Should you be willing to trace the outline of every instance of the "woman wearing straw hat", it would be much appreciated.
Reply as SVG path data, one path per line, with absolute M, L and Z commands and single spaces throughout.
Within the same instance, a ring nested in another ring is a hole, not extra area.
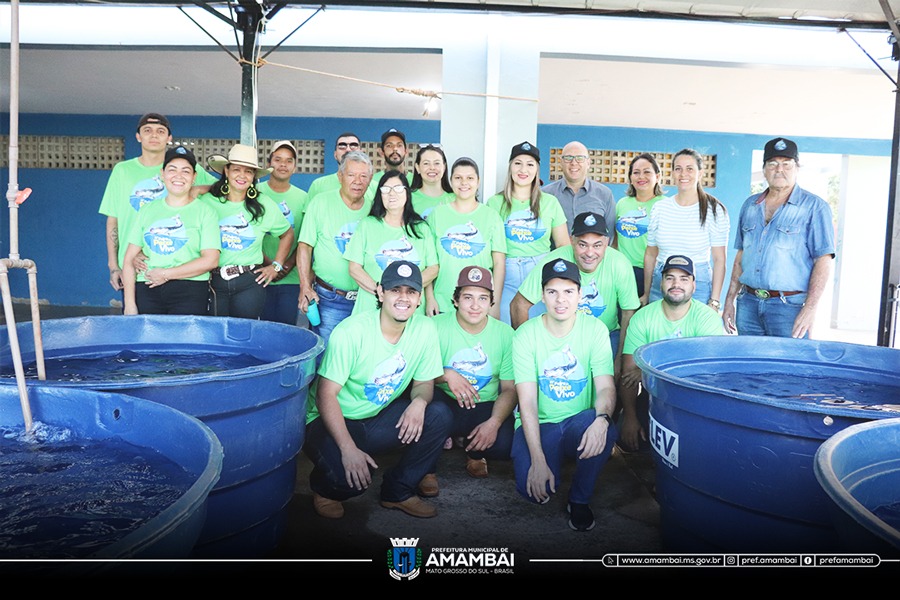
M 219 265 L 212 273 L 210 315 L 259 319 L 264 307 L 266 298 L 265 287 L 276 277 L 291 249 L 294 237 L 293 229 L 273 200 L 259 193 L 256 185 L 259 177 L 269 173 L 271 169 L 260 167 L 256 148 L 236 143 L 229 152 L 228 157 L 216 156 L 208 158 L 209 167 L 222 176 L 201 199 L 213 206 L 218 216 L 221 250 Z M 277 252 L 270 265 L 263 266 L 262 242 L 266 233 L 279 237 Z

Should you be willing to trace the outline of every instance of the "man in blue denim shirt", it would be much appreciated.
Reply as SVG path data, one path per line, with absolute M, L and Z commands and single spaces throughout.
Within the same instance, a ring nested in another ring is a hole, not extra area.
M 807 337 L 812 326 L 817 305 L 828 279 L 835 250 L 832 214 L 827 202 L 796 185 L 799 157 L 797 144 L 785 138 L 775 138 L 765 145 L 763 163 L 768 189 L 747 199 L 742 207 L 735 244 L 737 252 L 723 314 L 727 332 L 749 335 L 764 335 L 801 338 Z

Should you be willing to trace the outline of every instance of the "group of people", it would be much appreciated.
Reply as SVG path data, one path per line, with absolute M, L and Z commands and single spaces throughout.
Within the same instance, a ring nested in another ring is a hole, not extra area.
M 748 198 L 741 210 L 732 275 L 724 307 L 720 305 L 730 224 L 725 206 L 702 188 L 702 156 L 688 148 L 675 154 L 672 167 L 677 193 L 666 198 L 660 184 L 660 166 L 650 153 L 630 162 L 627 195 L 616 203 L 609 188 L 589 178 L 592 158 L 582 142 L 567 143 L 561 155 L 564 178 L 541 187 L 539 148 L 526 141 L 512 147 L 503 189 L 483 203 L 478 197 L 480 174 L 476 161 L 462 156 L 450 165 L 440 145 L 421 146 L 411 174 L 405 171 L 407 144 L 404 133 L 392 128 L 382 135 L 379 149 L 387 168 L 378 174 L 355 133 L 342 133 L 334 143 L 338 172 L 315 180 L 306 194 L 290 183 L 298 152 L 288 140 L 275 143 L 265 168 L 257 163 L 256 149 L 238 144 L 225 156 L 207 160 L 218 179 L 205 172 L 187 148 L 169 146 L 172 131 L 164 115 L 143 115 L 136 130 L 143 154 L 114 168 L 100 211 L 106 215 L 111 285 L 123 290 L 125 313 L 213 314 L 296 323 L 298 306 L 326 344 L 308 399 L 306 453 L 314 464 L 310 479 L 316 513 L 332 519 L 344 515 L 343 501 L 362 493 L 371 484 L 376 455 L 391 448 L 406 447 L 398 462 L 383 475 L 381 504 L 421 518 L 435 516 L 435 507 L 423 499 L 438 495 L 437 465 L 441 450 L 462 443 L 469 475 L 487 477 L 487 459 L 512 459 L 517 491 L 532 502 L 545 503 L 557 489 L 564 460 L 577 460 L 567 504 L 570 528 L 584 532 L 595 526 L 590 502 L 599 473 L 615 445 L 635 449 L 648 434 L 647 403 L 633 355 L 642 344 L 667 338 L 733 333 L 806 337 L 835 252 L 830 209 L 824 201 L 796 186 L 799 156 L 795 142 L 777 137 L 763 149 L 767 191 Z

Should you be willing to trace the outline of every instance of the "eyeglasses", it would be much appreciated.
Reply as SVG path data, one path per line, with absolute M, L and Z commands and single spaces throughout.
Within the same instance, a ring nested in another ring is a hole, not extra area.
M 771 170 L 777 170 L 780 166 L 785 172 L 791 171 L 795 168 L 796 164 L 793 160 L 781 161 L 772 160 L 765 163 L 765 168 Z
M 428 143 L 428 144 L 420 146 L 420 150 L 437 149 L 442 149 L 442 145 L 439 143 Z
M 340 142 L 336 144 L 337 149 L 359 149 L 361 145 L 357 142 Z
M 406 189 L 404 185 L 397 185 L 393 186 L 383 186 L 379 188 L 382 194 L 383 195 L 387 195 L 393 192 L 394 194 L 398 195 L 404 193 Z
M 574 161 L 580 164 L 584 163 L 588 157 L 585 155 L 564 155 L 560 158 L 562 158 L 563 162 L 570 163 Z

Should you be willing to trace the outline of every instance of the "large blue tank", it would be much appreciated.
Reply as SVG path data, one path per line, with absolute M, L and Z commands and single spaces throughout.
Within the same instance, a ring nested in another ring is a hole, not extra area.
M 876 552 L 882 557 L 900 557 L 900 418 L 869 422 L 852 426 L 840 432 L 821 445 L 815 456 L 815 474 L 822 488 L 834 502 L 833 520 L 844 550 L 851 552 Z
M 900 352 L 892 349 L 807 340 L 730 336 L 664 340 L 641 347 L 634 354 L 651 398 L 649 435 L 655 451 L 657 494 L 661 509 L 661 529 L 664 545 L 678 551 L 816 552 L 836 550 L 838 543 L 829 512 L 830 501 L 815 479 L 812 460 L 821 442 L 847 427 L 867 421 L 900 415 L 896 399 L 900 393 Z
M 57 428 L 70 430 L 73 443 L 77 445 L 87 440 L 107 443 L 114 439 L 157 452 L 182 468 L 189 474 L 192 482 L 189 488 L 161 512 L 118 540 L 94 552 L 90 558 L 185 558 L 189 556 L 200 535 L 206 516 L 208 495 L 220 476 L 223 456 L 222 446 L 210 429 L 197 419 L 163 405 L 120 394 L 110 394 L 81 389 L 67 389 L 44 386 L 29 386 L 28 394 L 34 421 Z M 0 386 L 0 424 L 6 429 L 25 429 L 16 386 Z M 35 472 L 32 476 L 46 486 L 51 486 L 62 477 L 57 466 L 44 472 Z M 76 552 L 67 548 L 67 539 L 57 541 L 60 553 Z M 4 496 L 5 504 L 28 499 Z M 7 541 L 6 551 L 15 552 L 16 543 Z M 90 568 L 98 568 L 115 563 L 89 563 Z M 118 493 L 111 488 L 107 495 L 112 499 Z M 77 506 L 77 496 L 71 502 Z
M 249 354 L 265 363 L 231 370 L 120 381 L 46 382 L 55 386 L 117 391 L 170 406 L 200 419 L 212 429 L 224 447 L 224 463 L 220 481 L 210 495 L 207 521 L 195 552 L 202 557 L 260 557 L 275 547 L 285 530 L 286 506 L 294 493 L 296 458 L 304 440 L 307 387 L 315 372 L 316 358 L 324 349 L 323 340 L 308 330 L 272 322 L 220 317 L 170 316 L 107 316 L 42 321 L 43 342 L 46 360 L 61 357 L 104 357 L 124 351 L 161 354 L 208 353 L 227 355 Z M 18 336 L 25 364 L 34 359 L 31 323 L 18 324 Z M 8 343 L 5 331 L 0 337 L 0 354 L 4 370 L 11 372 Z

